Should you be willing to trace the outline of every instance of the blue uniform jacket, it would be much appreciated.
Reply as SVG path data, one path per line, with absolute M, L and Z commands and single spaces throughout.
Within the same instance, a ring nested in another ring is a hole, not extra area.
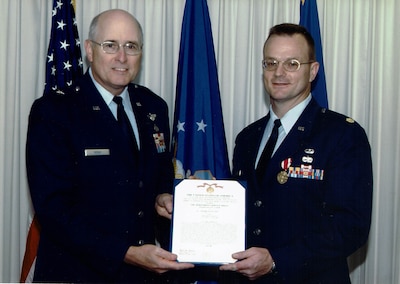
M 134 84 L 129 84 L 129 94 L 138 125 L 141 147 L 139 162 L 132 158 L 127 142 L 119 128 L 116 120 L 94 85 L 87 72 L 74 91 L 64 95 L 54 93 L 42 97 L 34 102 L 30 113 L 27 143 L 27 169 L 30 190 L 35 212 L 41 225 L 41 236 L 36 265 L 34 280 L 42 282 L 119 282 L 146 283 L 157 276 L 143 269 L 125 264 L 123 259 L 130 245 L 155 244 L 154 220 L 155 216 L 154 204 L 156 195 L 163 192 L 172 192 L 173 169 L 171 156 L 169 152 L 170 133 L 167 104 L 148 89 Z
M 370 227 L 373 186 L 371 152 L 367 137 L 362 127 L 353 120 L 335 112 L 320 108 L 314 98 L 306 108 L 270 161 L 263 180 L 259 186 L 255 181 L 254 165 L 259 146 L 269 115 L 249 125 L 237 136 L 233 162 L 233 174 L 238 180 L 247 180 L 247 247 L 263 247 L 268 249 L 276 263 L 278 274 L 268 275 L 258 280 L 262 283 L 349 283 L 349 275 L 346 258 L 367 242 Z

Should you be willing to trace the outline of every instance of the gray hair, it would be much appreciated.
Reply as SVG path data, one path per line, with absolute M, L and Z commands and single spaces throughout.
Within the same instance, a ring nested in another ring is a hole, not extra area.
M 90 25 L 89 32 L 88 36 L 90 40 L 94 40 L 97 38 L 95 38 L 97 34 L 98 30 L 98 23 L 101 16 L 106 13 L 112 11 L 122 11 L 130 15 L 134 21 L 137 25 L 139 29 L 139 44 L 142 45 L 143 45 L 143 31 L 141 25 L 137 19 L 131 14 L 124 10 L 114 9 L 112 10 L 108 10 L 103 12 L 99 14 L 93 18 Z

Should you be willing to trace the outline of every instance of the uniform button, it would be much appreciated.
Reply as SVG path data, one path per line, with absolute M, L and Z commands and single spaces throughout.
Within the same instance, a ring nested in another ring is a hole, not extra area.
M 254 202 L 254 206 L 257 207 L 261 207 L 262 205 L 262 201 L 261 200 L 257 200 Z
M 253 233 L 254 235 L 259 236 L 261 233 L 262 232 L 261 229 L 258 228 L 254 230 Z
M 138 213 L 138 217 L 142 218 L 144 215 L 144 211 L 139 211 Z
M 144 244 L 144 240 L 138 240 L 137 244 L 138 242 L 138 245 L 143 245 Z

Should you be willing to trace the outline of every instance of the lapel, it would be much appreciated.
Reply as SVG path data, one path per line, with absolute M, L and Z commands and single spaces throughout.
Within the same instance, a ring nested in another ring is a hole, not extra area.
M 94 136 L 93 139 L 102 139 L 109 142 L 113 146 L 115 151 L 121 151 L 126 153 L 130 147 L 119 128 L 117 121 L 95 86 L 87 71 L 79 85 L 80 89 L 77 95 L 77 99 L 79 102 L 77 107 L 82 108 L 82 119 L 89 129 L 90 128 Z
M 149 105 L 147 95 L 149 94 L 143 94 L 139 86 L 135 84 L 129 84 L 128 91 L 132 107 L 135 117 L 138 129 L 139 136 L 140 142 L 140 159 L 143 163 L 149 160 L 149 154 L 154 153 L 154 140 L 153 135 L 156 131 L 154 121 L 150 119 L 149 115 Z
M 131 84 L 128 87 L 128 91 L 129 97 L 134 114 L 138 130 L 140 145 L 139 158 L 141 161 L 145 160 L 144 157 L 144 153 L 146 153 L 145 147 L 146 143 L 146 142 L 142 140 L 147 136 L 143 134 L 143 108 L 142 102 L 139 95 L 136 91 L 137 85 Z
M 128 92 L 131 104 L 135 117 L 136 122 L 138 129 L 140 142 L 141 144 L 141 149 L 143 142 L 142 144 L 143 135 L 142 130 L 143 132 L 143 124 L 144 120 L 143 115 L 143 103 L 138 92 L 136 91 L 137 87 L 137 85 L 131 84 L 128 87 Z
M 100 94 L 92 81 L 88 72 L 87 71 L 81 84 L 78 96 L 82 100 L 80 104 L 85 108 L 84 112 L 94 119 L 94 123 L 100 123 L 103 127 L 110 128 L 114 131 L 117 124 L 116 120 L 112 113 Z
M 255 133 L 255 137 L 252 138 L 247 141 L 251 143 L 250 148 L 251 149 L 255 149 L 255 151 L 253 151 L 253 156 L 251 157 L 251 161 L 252 167 L 254 167 L 256 160 L 258 152 L 259 146 L 260 148 L 261 141 L 265 131 L 265 129 L 270 118 L 270 113 L 269 113 L 260 121 L 260 125 L 257 128 Z M 255 174 L 254 172 L 254 176 L 255 178 Z
M 116 120 L 101 96 L 94 84 L 88 72 L 86 72 L 79 84 L 79 96 L 81 100 L 80 104 L 84 106 L 86 111 L 92 112 L 98 114 L 105 120 L 114 122 L 111 124 L 117 124 Z M 143 124 L 145 124 L 147 116 L 146 111 L 146 102 L 144 96 L 142 96 L 139 89 L 137 85 L 133 84 L 129 84 L 128 88 L 129 98 L 132 106 L 139 129 L 143 128 Z
M 233 166 L 232 175 L 236 178 L 240 180 L 246 179 L 250 182 L 251 180 L 255 182 L 255 172 L 254 168 L 256 159 L 265 128 L 269 118 L 269 114 L 249 125 L 242 130 L 238 135 L 235 141 L 235 145 L 233 159 Z
M 313 131 L 314 122 L 316 121 L 316 118 L 321 109 L 314 99 L 312 99 L 292 128 L 269 162 L 266 174 L 263 180 L 263 185 L 267 181 L 269 184 L 270 179 L 276 179 L 277 174 L 282 170 L 281 164 L 285 159 L 293 157 L 300 151 L 304 151 Z
M 239 151 L 240 155 L 236 159 L 240 160 L 238 169 L 234 168 L 233 175 L 238 177 L 240 179 L 242 178 L 243 174 L 249 182 L 258 186 L 256 172 L 254 169 L 255 163 L 262 138 L 268 121 L 270 117 L 269 112 L 266 116 L 255 122 L 254 129 L 246 132 L 246 135 L 243 141 L 243 150 Z M 241 171 L 243 170 L 247 171 L 244 173 Z

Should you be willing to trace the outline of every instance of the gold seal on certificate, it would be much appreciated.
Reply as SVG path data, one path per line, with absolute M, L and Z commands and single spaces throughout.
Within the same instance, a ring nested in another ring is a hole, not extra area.
M 172 222 L 172 235 L 171 252 L 177 254 L 179 262 L 203 263 L 214 264 L 232 263 L 237 261 L 230 256 L 236 252 L 245 250 L 245 189 L 241 184 L 236 181 L 226 180 L 210 180 L 184 179 L 175 187 L 174 198 L 174 206 Z

